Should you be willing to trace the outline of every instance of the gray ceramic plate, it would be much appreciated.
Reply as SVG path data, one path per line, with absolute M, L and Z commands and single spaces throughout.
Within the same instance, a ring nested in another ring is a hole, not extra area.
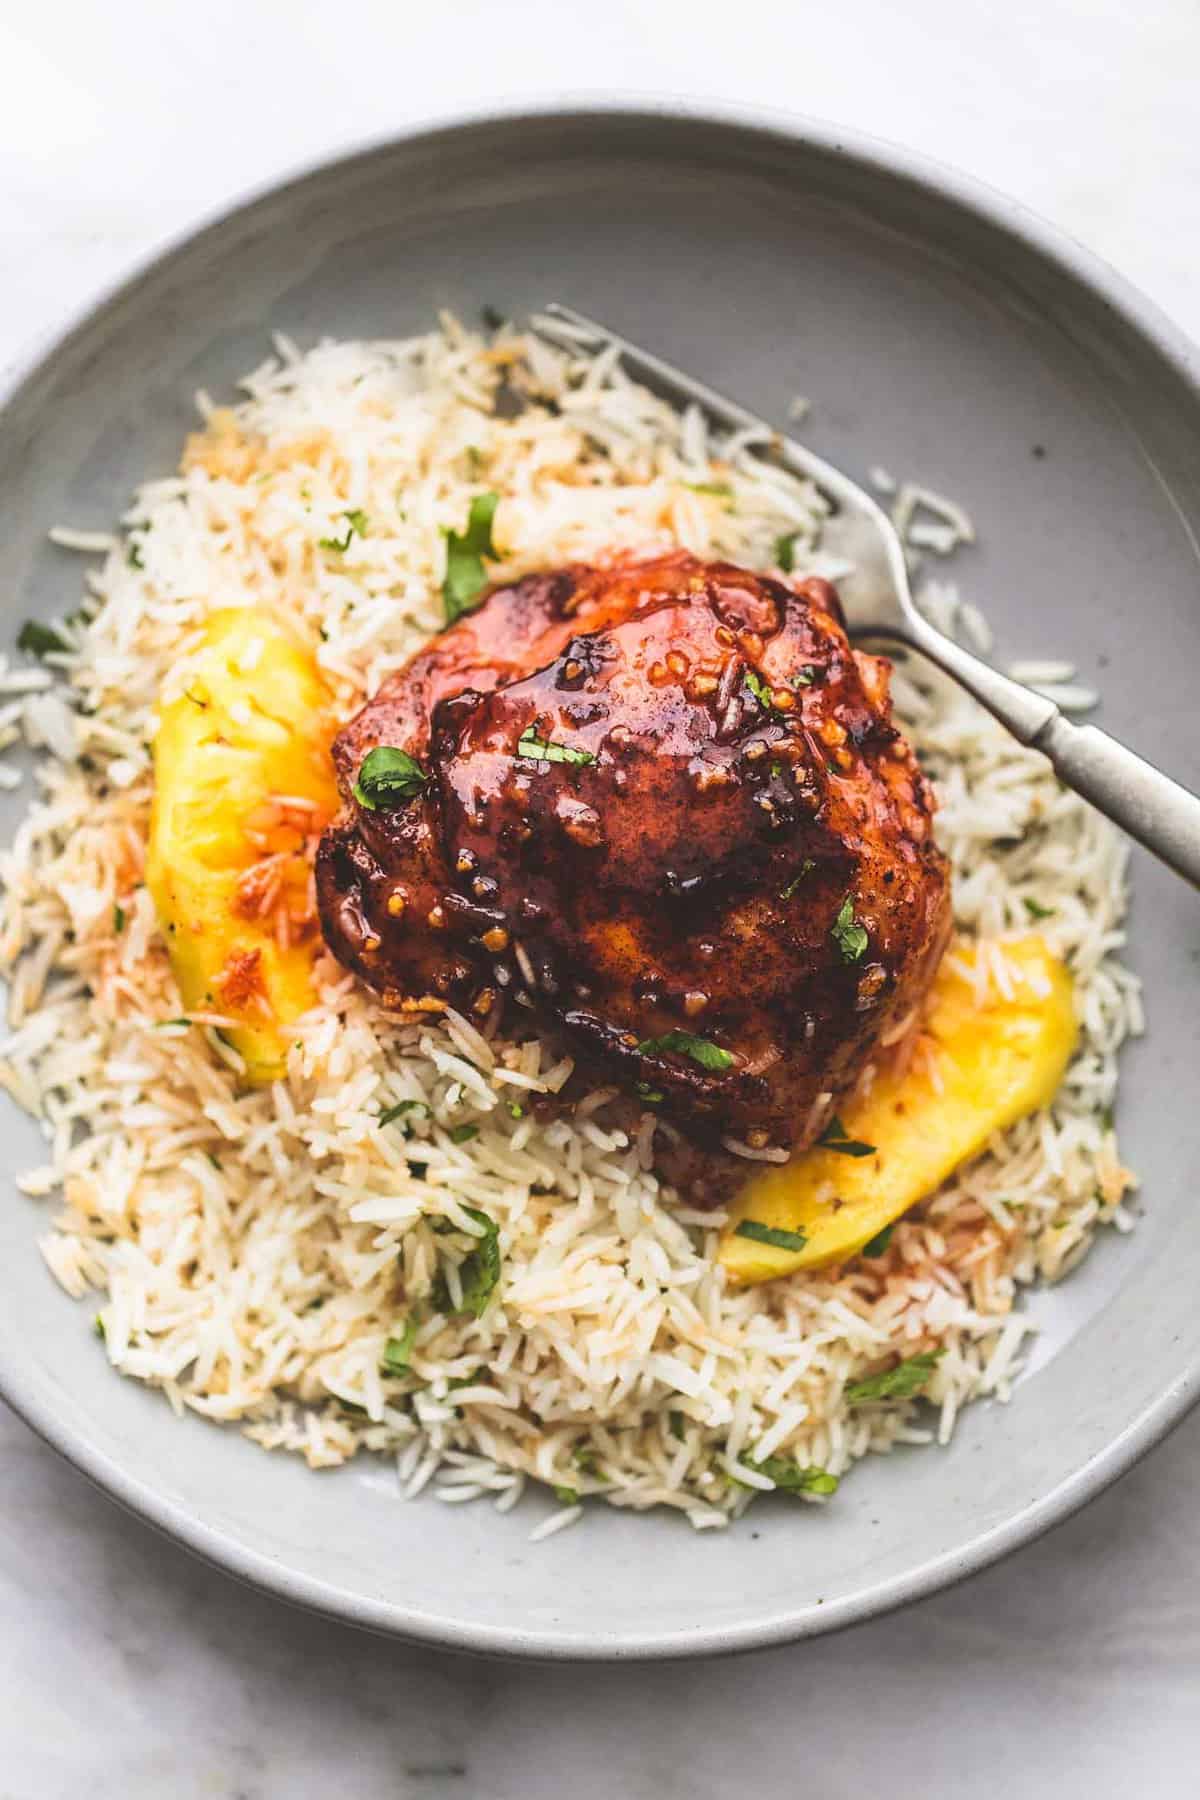
M 217 394 L 260 357 L 271 325 L 298 337 L 411 332 L 445 304 L 471 317 L 485 301 L 517 314 L 553 295 L 600 316 L 779 420 L 797 390 L 813 397 L 812 444 L 860 475 L 877 461 L 954 492 L 976 515 L 983 544 L 958 571 L 999 626 L 1001 654 L 1069 655 L 1105 695 L 1103 723 L 1195 786 L 1200 769 L 1194 686 L 1200 665 L 1200 401 L 1190 346 L 1117 278 L 1013 206 L 898 152 L 813 125 L 595 108 L 464 121 L 385 145 L 261 195 L 168 250 L 92 311 L 11 387 L 0 426 L 0 539 L 5 545 L 4 636 L 25 616 L 71 607 L 81 565 L 45 542 L 52 521 L 107 527 L 143 474 L 173 465 L 198 384 Z M 1200 1009 L 1195 900 L 1183 886 L 1138 858 L 1131 958 L 1145 981 L 1151 1034 L 1125 1058 L 1121 1141 L 1143 1176 L 1147 1216 L 1132 1240 L 1105 1242 L 1068 1284 L 1032 1299 L 1045 1333 L 1013 1404 L 972 1408 L 948 1451 L 910 1452 L 863 1466 L 822 1512 L 763 1505 L 738 1530 L 700 1537 L 673 1519 L 596 1511 L 578 1528 L 533 1548 L 526 1542 L 538 1501 L 503 1519 L 486 1509 L 399 1504 L 385 1467 L 318 1475 L 200 1422 L 177 1422 L 159 1397 L 112 1376 L 91 1334 L 90 1315 L 54 1287 L 35 1248 L 36 1209 L 12 1192 L 0 1213 L 0 1387 L 23 1417 L 111 1494 L 213 1561 L 266 1588 L 355 1622 L 453 1647 L 577 1657 L 678 1655 L 769 1644 L 860 1620 L 978 1568 L 1066 1516 L 1153 1444 L 1195 1398 L 1200 1367 L 1200 1234 L 1194 1221 L 1200 1118 L 1192 1093 Z M 35 1128 L 5 1112 L 5 1168 L 40 1159 Z

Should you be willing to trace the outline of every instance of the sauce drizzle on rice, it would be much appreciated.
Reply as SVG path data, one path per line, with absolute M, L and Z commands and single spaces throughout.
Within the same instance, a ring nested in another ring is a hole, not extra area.
M 248 1091 L 211 1026 L 175 1027 L 180 1002 L 142 877 L 151 794 L 150 723 L 161 683 L 214 609 L 258 605 L 304 632 L 342 720 L 439 625 L 445 539 L 482 487 L 499 493 L 496 578 L 622 550 L 686 549 L 766 568 L 786 535 L 799 573 L 819 572 L 820 497 L 630 385 L 609 359 L 572 364 L 539 342 L 506 335 L 492 348 L 448 318 L 437 333 L 402 343 L 290 346 L 246 379 L 247 398 L 190 442 L 181 475 L 149 483 L 136 500 L 138 559 L 117 545 L 91 580 L 88 629 L 64 627 L 73 708 L 18 676 L 7 730 L 51 745 L 42 801 L 3 856 L 3 953 L 13 976 L 2 1085 L 48 1122 L 47 1161 L 21 1184 L 55 1208 L 42 1250 L 62 1285 L 100 1310 L 111 1363 L 185 1407 L 329 1467 L 367 1447 L 396 1457 L 403 1489 L 514 1504 L 529 1481 L 560 1492 L 559 1526 L 579 1516 L 576 1497 L 679 1508 L 700 1528 L 723 1525 L 774 1484 L 816 1505 L 858 1457 L 898 1442 L 948 1438 L 958 1407 L 980 1393 L 1005 1397 L 1035 1315 L 1017 1307 L 1021 1286 L 1068 1272 L 1104 1224 L 1131 1225 L 1110 1116 L 1120 1041 L 1142 1023 L 1136 983 L 1113 951 L 1125 905 L 1124 851 L 1112 830 L 958 693 L 895 676 L 896 705 L 940 789 L 939 837 L 953 862 L 958 928 L 998 946 L 980 979 L 1003 983 L 1003 936 L 1027 930 L 1032 899 L 1051 949 L 1073 962 L 1082 1044 L 1053 1109 L 1024 1121 L 897 1226 L 880 1255 L 734 1294 L 714 1259 L 721 1218 L 662 1204 L 647 1152 L 660 1125 L 649 1105 L 634 1142 L 609 1125 L 594 1094 L 570 1117 L 540 1116 L 536 1097 L 560 1090 L 571 1069 L 533 1036 L 506 1042 L 453 1010 L 387 1015 L 325 958 L 316 963 L 319 1004 L 295 1023 L 283 1081 Z M 237 903 L 307 932 L 312 909 L 291 878 L 317 830 L 281 797 L 264 814 Z M 844 1390 L 893 1364 L 938 1351 L 923 1396 L 851 1407 Z M 492 1226 L 500 1275 L 485 1298 L 478 1278 Z M 383 1372 L 388 1343 L 406 1345 L 400 1372 Z

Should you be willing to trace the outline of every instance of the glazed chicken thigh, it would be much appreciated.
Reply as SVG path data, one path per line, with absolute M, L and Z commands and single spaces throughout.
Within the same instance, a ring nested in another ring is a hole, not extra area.
M 388 681 L 335 741 L 334 758 L 345 809 L 319 847 L 318 888 L 323 929 L 331 950 L 397 1009 L 523 1014 L 567 1045 L 589 1085 L 611 1084 L 673 1125 L 674 1179 L 711 1198 L 703 1159 L 805 1147 L 882 1037 L 920 1002 L 949 935 L 949 869 L 931 834 L 931 793 L 910 749 L 891 722 L 887 662 L 850 649 L 834 587 L 819 578 L 792 585 L 681 553 L 538 574 L 497 589 Z M 419 766 L 398 804 L 356 786 L 366 756 L 383 745 L 407 752 Z

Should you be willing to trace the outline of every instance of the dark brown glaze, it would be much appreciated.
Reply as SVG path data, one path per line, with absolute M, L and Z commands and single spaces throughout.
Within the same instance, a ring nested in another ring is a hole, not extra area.
M 801 1149 L 819 1127 L 815 1100 L 852 1084 L 882 1032 L 922 998 L 945 943 L 950 923 L 948 867 L 932 839 L 932 797 L 912 753 L 891 722 L 887 662 L 850 649 L 834 588 L 816 578 L 797 586 L 683 554 L 540 574 L 498 590 L 396 674 L 340 735 L 333 749 L 346 811 L 324 836 L 317 865 L 322 925 L 331 950 L 397 1007 L 449 1004 L 478 1015 L 517 1003 L 572 1047 L 587 1082 L 616 1082 L 639 1109 L 649 1102 L 686 1135 L 667 1161 L 695 1197 L 715 1197 L 727 1183 L 721 1139 Z M 383 743 L 416 755 L 430 777 L 417 799 L 393 811 L 368 812 L 351 793 L 364 754 Z M 641 1053 L 639 1043 L 682 1029 L 733 1054 L 730 1068 L 710 1072 L 684 1053 Z M 848 961 L 831 933 L 846 898 L 870 939 L 861 959 Z M 590 757 L 585 763 L 543 762 L 518 752 L 526 732 Z

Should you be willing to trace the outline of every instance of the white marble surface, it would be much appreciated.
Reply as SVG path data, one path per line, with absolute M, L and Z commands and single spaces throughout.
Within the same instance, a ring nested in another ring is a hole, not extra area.
M 906 1797 L 1194 1796 L 1200 1747 L 1200 1418 L 1077 1520 L 982 1578 L 903 1614 L 817 1645 L 709 1666 L 595 1670 L 484 1665 L 403 1649 L 321 1623 L 239 1588 L 114 1509 L 8 1416 L 0 1420 L 0 1800 L 292 1800 L 463 1795 L 480 1800 L 774 1796 L 810 1790 L 832 1800 L 890 1789 Z M 605 0 L 585 13 L 558 0 L 449 0 L 416 8 L 410 0 L 209 0 L 43 0 L 0 8 L 0 362 L 166 231 L 302 158 L 472 100 L 592 87 L 716 96 L 809 110 L 912 143 L 1017 194 L 1108 257 L 1200 336 L 1200 7 L 1188 0 L 872 0 L 748 0 L 704 14 L 695 0 Z

